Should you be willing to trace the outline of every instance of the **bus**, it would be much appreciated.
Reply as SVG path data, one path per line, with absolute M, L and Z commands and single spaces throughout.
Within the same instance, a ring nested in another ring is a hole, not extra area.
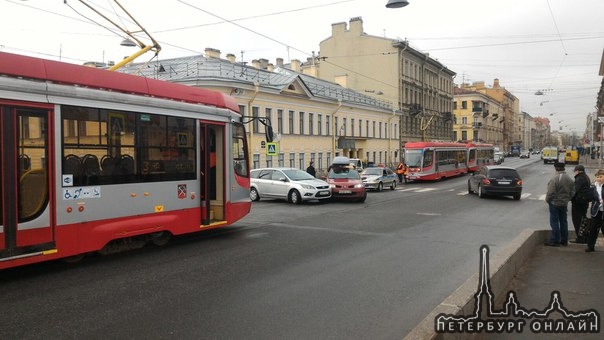
M 62 258 L 75 261 L 90 253 L 104 254 L 142 247 L 148 243 L 163 245 L 173 236 L 230 225 L 247 215 L 251 210 L 248 148 L 245 129 L 235 99 L 219 92 L 88 67 L 0 52 L 0 138 L 2 145 L 0 156 L 0 269 Z
M 486 165 L 494 165 L 494 146 L 490 144 L 471 142 L 466 143 L 468 151 L 468 160 L 467 164 L 469 172 L 475 172 L 479 166 Z
M 467 157 L 468 155 L 468 148 L 466 144 L 454 142 L 409 142 L 405 144 L 404 153 L 404 160 L 409 169 L 407 179 L 417 181 L 439 180 L 448 177 L 453 177 L 468 173 Z

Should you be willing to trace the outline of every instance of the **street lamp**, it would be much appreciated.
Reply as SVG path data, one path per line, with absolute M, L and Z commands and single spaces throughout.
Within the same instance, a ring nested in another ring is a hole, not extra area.
M 401 8 L 406 6 L 410 3 L 406 0 L 388 0 L 387 4 L 386 5 L 387 8 Z

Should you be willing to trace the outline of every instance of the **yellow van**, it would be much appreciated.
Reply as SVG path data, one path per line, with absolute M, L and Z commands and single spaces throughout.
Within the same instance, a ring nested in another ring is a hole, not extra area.
M 579 162 L 579 154 L 577 150 L 566 150 L 564 159 L 566 164 L 578 164 Z

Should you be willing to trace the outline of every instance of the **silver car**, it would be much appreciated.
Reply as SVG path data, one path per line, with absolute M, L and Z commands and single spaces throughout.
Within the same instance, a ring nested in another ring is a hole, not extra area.
M 332 193 L 329 184 L 310 175 L 306 172 L 302 170 L 293 168 L 263 168 L 251 170 L 250 200 L 257 201 L 263 198 L 268 198 L 287 199 L 289 203 L 300 204 L 304 201 L 313 200 L 322 200 L 330 198 Z
M 381 167 L 369 167 L 364 170 L 361 174 L 361 178 L 367 190 L 368 189 L 382 191 L 385 186 L 390 187 L 391 190 L 395 190 L 397 185 L 398 180 L 398 176 L 389 168 Z

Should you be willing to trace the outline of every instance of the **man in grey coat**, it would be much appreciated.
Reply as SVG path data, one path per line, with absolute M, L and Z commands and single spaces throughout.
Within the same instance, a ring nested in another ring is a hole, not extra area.
M 544 244 L 547 246 L 559 247 L 560 245 L 564 246 L 568 245 L 568 232 L 567 209 L 568 203 L 574 195 L 574 181 L 565 171 L 565 164 L 556 162 L 554 166 L 556 173 L 548 183 L 546 197 L 545 199 L 549 206 L 551 234 L 550 241 Z

